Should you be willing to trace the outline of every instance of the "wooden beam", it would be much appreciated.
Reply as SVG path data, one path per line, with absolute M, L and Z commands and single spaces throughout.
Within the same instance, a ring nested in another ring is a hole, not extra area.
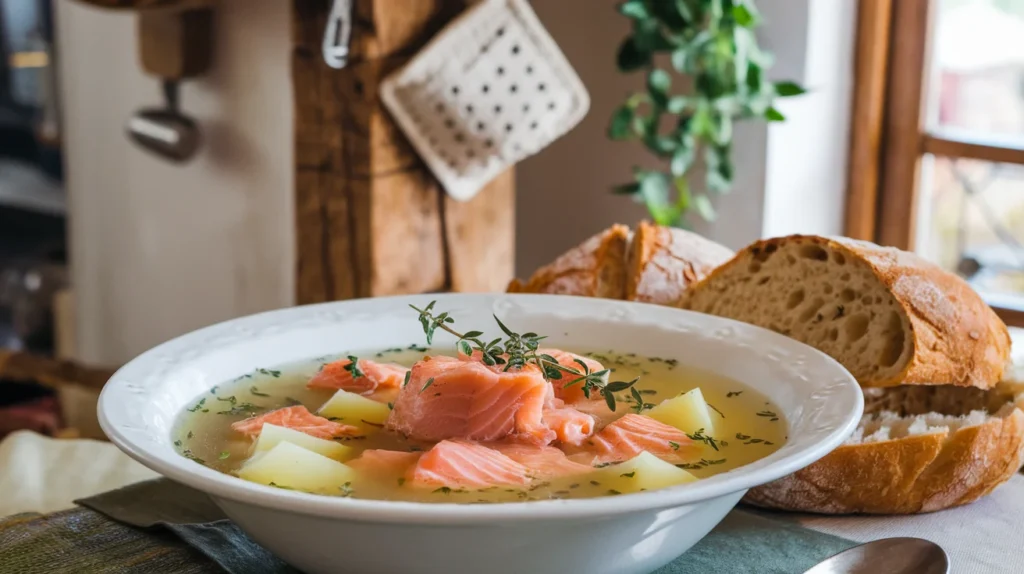
M 888 73 L 887 99 L 889 104 L 884 137 L 886 141 L 880 198 L 880 224 L 876 239 L 882 244 L 912 251 L 915 228 L 915 214 L 920 154 L 920 136 L 923 124 L 925 79 L 929 69 L 928 49 L 930 39 L 931 9 L 934 3 L 930 0 L 899 0 L 894 5 L 892 29 L 894 36 Z
M 878 191 L 881 169 L 882 140 L 885 124 L 885 102 L 893 9 L 894 0 L 861 0 L 858 5 L 858 17 L 856 38 L 855 89 L 851 122 L 850 160 L 848 168 L 845 230 L 846 236 L 866 240 L 875 240 L 878 202 Z
M 469 203 L 451 201 L 416 155 L 377 97 L 380 81 L 403 64 L 466 6 L 461 0 L 363 0 L 355 2 L 349 64 L 341 70 L 330 69 L 322 60 L 320 48 L 330 2 L 322 0 L 293 0 L 293 79 L 295 99 L 297 302 L 305 303 L 347 298 L 447 290 L 501 290 L 512 276 L 513 177 L 510 173 L 497 179 Z
M 926 134 L 922 136 L 921 146 L 922 152 L 939 156 L 980 160 L 991 162 L 1024 165 L 1024 146 L 1017 142 L 975 138 L 946 131 L 938 133 Z

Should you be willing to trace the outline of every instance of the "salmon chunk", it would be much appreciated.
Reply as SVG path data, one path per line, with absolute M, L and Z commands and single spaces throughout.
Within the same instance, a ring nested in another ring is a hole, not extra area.
M 346 463 L 358 472 L 370 476 L 392 476 L 396 477 L 404 476 L 417 462 L 423 453 L 417 452 L 407 452 L 378 449 L 370 449 L 364 451 L 360 456 Z
M 486 446 L 502 453 L 509 458 L 525 466 L 534 477 L 540 479 L 547 479 L 588 473 L 594 469 L 590 466 L 571 461 L 560 449 L 550 446 L 539 446 L 517 443 L 493 443 Z
M 357 361 L 357 367 L 363 376 L 355 377 L 349 368 L 352 361 L 346 358 L 326 364 L 307 384 L 307 388 L 316 389 L 342 390 L 365 395 L 370 395 L 376 392 L 400 388 L 409 369 L 400 365 L 388 363 L 380 363 L 362 358 Z
M 611 423 L 594 436 L 582 444 L 586 452 L 572 458 L 581 461 L 589 459 L 592 464 L 626 461 L 645 451 L 674 464 L 689 461 L 700 457 L 700 447 L 682 431 L 646 416 L 630 413 Z
M 361 434 L 360 430 L 356 427 L 332 421 L 309 412 L 305 406 L 297 405 L 276 410 L 233 423 L 231 429 L 251 437 L 258 436 L 264 424 L 268 423 L 298 431 L 322 439 L 330 439 L 341 436 L 353 436 Z
M 457 440 L 447 440 L 439 443 L 421 457 L 409 474 L 409 483 L 416 486 L 426 487 L 443 486 L 454 488 L 482 488 L 501 485 L 524 485 L 530 482 L 529 468 L 493 449 L 474 443 Z
M 568 406 L 555 406 L 543 410 L 543 422 L 556 433 L 557 440 L 564 444 L 579 445 L 594 432 L 595 422 L 594 417 Z M 555 399 L 555 404 L 557 405 L 563 401 Z
M 568 372 L 561 371 L 561 378 L 550 380 L 553 388 L 555 397 L 561 399 L 570 404 L 586 400 L 583 390 L 583 382 L 567 386 L 581 376 Z M 558 349 L 538 349 L 538 354 L 546 354 L 557 360 L 561 366 L 583 372 L 583 367 L 576 361 L 582 361 L 592 374 L 606 369 L 600 362 L 593 359 Z M 603 377 L 604 382 L 609 381 L 607 372 Z M 591 393 L 592 399 L 596 393 Z
M 409 383 L 402 388 L 386 423 L 387 428 L 397 431 L 412 439 L 431 441 L 450 439 L 467 439 L 490 442 L 507 438 L 543 445 L 552 442 L 557 435 L 543 423 L 543 409 L 551 398 L 551 388 L 535 366 L 504 372 L 492 370 L 480 363 L 442 356 L 423 359 L 413 367 Z

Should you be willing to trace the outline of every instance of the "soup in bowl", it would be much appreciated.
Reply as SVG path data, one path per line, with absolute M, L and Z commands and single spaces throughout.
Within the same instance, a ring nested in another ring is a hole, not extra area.
M 100 420 L 109 437 L 128 454 L 162 474 L 207 493 L 247 534 L 286 560 L 307 572 L 648 572 L 678 556 L 704 536 L 751 487 L 782 477 L 817 460 L 844 440 L 858 422 L 864 402 L 854 379 L 832 359 L 795 341 L 755 327 L 705 315 L 635 303 L 537 295 L 440 295 L 349 301 L 270 312 L 213 326 L 163 344 L 123 367 L 105 387 L 100 403 Z

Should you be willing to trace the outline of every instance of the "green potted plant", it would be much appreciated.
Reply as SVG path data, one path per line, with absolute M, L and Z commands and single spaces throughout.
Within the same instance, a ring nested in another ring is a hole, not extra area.
M 634 168 L 634 181 L 614 188 L 615 193 L 630 195 L 644 204 L 657 224 L 687 227 L 686 215 L 694 211 L 707 221 L 716 218 L 709 194 L 729 192 L 733 181 L 732 143 L 734 122 L 746 119 L 760 119 L 772 122 L 786 119 L 774 106 L 776 98 L 800 95 L 806 91 L 794 81 L 770 82 L 764 73 L 772 64 L 772 56 L 758 47 L 754 31 L 761 22 L 753 0 L 628 0 L 618 6 L 619 12 L 632 21 L 633 30 L 618 49 L 617 66 L 624 73 L 646 70 L 646 90 L 630 96 L 611 118 L 608 134 L 613 140 L 637 140 L 668 165 L 666 171 Z M 692 181 L 695 167 L 704 166 L 703 186 Z M 667 54 L 670 67 L 661 68 L 654 59 L 659 54 Z M 678 90 L 679 84 L 688 84 L 686 90 Z

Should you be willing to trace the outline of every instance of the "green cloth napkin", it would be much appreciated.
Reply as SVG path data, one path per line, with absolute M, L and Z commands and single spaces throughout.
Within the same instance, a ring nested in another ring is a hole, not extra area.
M 248 538 L 239 528 L 229 521 L 205 494 L 165 479 L 157 478 L 76 502 L 84 507 L 48 515 L 20 515 L 0 520 L 0 574 L 154 572 L 165 574 L 192 574 L 222 572 L 233 574 L 296 574 L 293 569 Z M 753 511 L 736 509 L 694 548 L 654 574 L 779 574 L 802 573 L 819 561 L 856 544 L 849 540 L 812 530 Z

